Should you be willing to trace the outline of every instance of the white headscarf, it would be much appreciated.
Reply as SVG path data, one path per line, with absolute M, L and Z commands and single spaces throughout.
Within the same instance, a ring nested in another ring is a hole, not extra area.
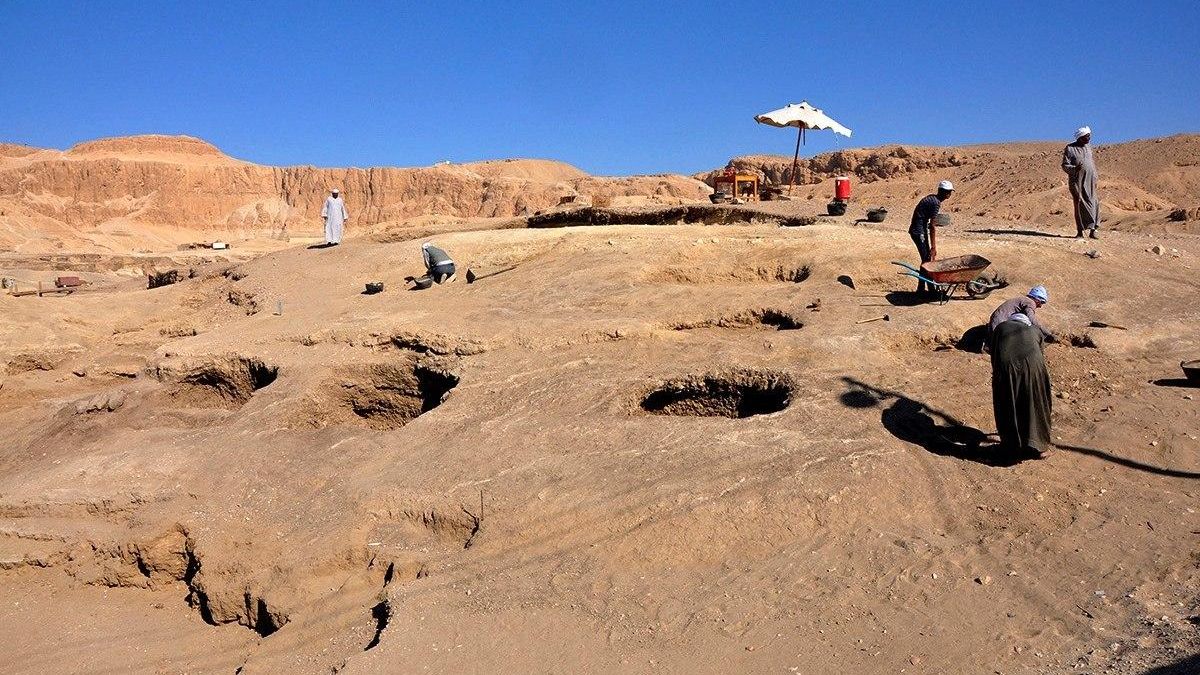
M 1084 126 L 1076 129 L 1074 136 L 1075 140 L 1078 140 L 1084 136 L 1092 134 L 1092 132 L 1089 126 Z
M 1028 316 L 1023 313 L 1015 313 L 1009 317 L 1009 321 L 1016 321 L 1023 324 L 1027 326 L 1032 326 L 1032 323 Z

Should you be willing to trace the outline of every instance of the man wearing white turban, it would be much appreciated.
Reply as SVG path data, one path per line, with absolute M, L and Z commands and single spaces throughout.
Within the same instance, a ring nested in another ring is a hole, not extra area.
M 326 245 L 332 246 L 340 244 L 343 234 L 343 225 L 348 216 L 345 206 L 338 189 L 334 188 L 331 192 L 331 196 L 327 198 L 321 211 L 321 215 L 325 222 L 324 227 Z
M 1086 125 L 1075 132 L 1075 141 L 1065 147 L 1062 159 L 1062 168 L 1067 175 L 1070 193 L 1073 201 L 1077 238 L 1083 238 L 1085 229 L 1089 231 L 1090 238 L 1098 239 L 1097 230 L 1100 223 L 1100 206 L 1096 192 L 1097 172 L 1090 143 L 1092 131 Z

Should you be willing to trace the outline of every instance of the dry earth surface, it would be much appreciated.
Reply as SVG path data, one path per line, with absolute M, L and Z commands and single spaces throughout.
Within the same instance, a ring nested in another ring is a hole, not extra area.
M 1054 148 L 1024 145 L 920 151 L 994 158 L 970 164 L 918 168 L 858 185 L 851 214 L 817 219 L 829 192 L 829 180 L 797 188 L 798 200 L 765 204 L 742 222 L 533 227 L 506 211 L 380 221 L 335 249 L 267 238 L 226 253 L 124 248 L 94 238 L 94 213 L 46 230 L 34 222 L 0 260 L 0 274 L 35 281 L 73 269 L 92 283 L 68 297 L 0 296 L 0 661 L 8 672 L 1188 673 L 1200 670 L 1200 390 L 1186 386 L 1177 364 L 1200 356 L 1200 236 L 1169 214 L 1195 200 L 1195 136 L 1104 148 L 1101 162 L 1125 148 L 1130 176 L 1160 170 L 1180 187 L 1153 193 L 1155 210 L 1110 210 L 1116 228 L 1098 242 L 1062 238 L 1065 208 Z M 1064 340 L 1048 347 L 1058 451 L 1047 460 L 1008 462 L 992 449 L 988 357 L 964 349 L 995 304 L 1035 283 L 1046 283 L 1053 297 L 1042 316 Z M 992 205 L 962 172 L 954 227 L 941 233 L 942 256 L 975 253 L 986 257 L 1013 284 L 985 299 L 913 304 L 908 281 L 888 261 L 913 259 L 906 214 L 921 189 L 942 172 L 982 171 L 1000 192 Z M 437 242 L 480 276 L 413 293 L 403 278 L 419 272 L 419 244 L 435 232 Z M 178 161 L 176 153 L 107 140 L 100 153 L 118 173 Z M 75 170 L 61 152 L 5 150 L 32 173 Z M 1026 187 L 1005 191 L 1005 171 L 1046 192 L 1023 197 L 1030 212 L 1003 212 Z M 181 269 L 183 281 L 147 291 L 146 268 Z M 143 212 L 148 227 L 196 239 L 196 228 Z M 855 224 L 868 201 L 890 205 L 885 224 Z M 470 170 L 486 180 L 524 180 L 500 162 Z M 193 208 L 150 195 L 161 214 Z M 327 177 L 314 173 L 307 201 L 318 201 Z M 77 207 L 63 201 L 37 218 L 59 218 Z M 362 295 L 364 281 L 384 281 L 384 294 Z M 554 183 L 584 180 L 560 164 Z M 196 203 L 226 204 L 201 185 Z M 782 228 L 769 214 L 816 223 Z M 232 172 L 234 160 L 198 153 Z

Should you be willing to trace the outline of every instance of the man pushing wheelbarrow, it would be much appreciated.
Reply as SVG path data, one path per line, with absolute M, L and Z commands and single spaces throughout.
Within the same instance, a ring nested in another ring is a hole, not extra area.
M 918 202 L 913 214 L 909 230 L 909 234 L 917 248 L 922 264 L 936 260 L 936 224 L 935 219 L 939 216 L 941 204 L 953 195 L 954 185 L 950 180 L 941 180 L 936 193 L 928 195 Z M 934 289 L 927 281 L 918 277 L 917 294 L 930 295 Z
M 948 221 L 948 216 L 940 213 L 941 203 L 953 195 L 954 185 L 948 180 L 942 180 L 939 184 L 937 193 L 928 195 L 920 201 L 914 211 L 909 233 L 917 247 L 922 263 L 919 269 L 903 262 L 893 262 L 907 270 L 904 274 L 918 279 L 917 293 L 926 297 L 936 297 L 943 305 L 963 284 L 971 297 L 984 297 L 1003 284 L 995 283 L 980 274 L 992 264 L 986 258 L 976 255 L 965 255 L 937 261 L 936 234 L 937 225 Z

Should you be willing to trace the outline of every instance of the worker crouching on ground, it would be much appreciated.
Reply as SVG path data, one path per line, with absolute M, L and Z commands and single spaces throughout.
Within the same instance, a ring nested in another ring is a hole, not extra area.
M 1026 296 L 1014 298 L 1004 302 L 991 314 L 988 325 L 989 336 L 994 335 L 997 328 L 1017 313 L 1027 317 L 1031 325 L 1040 333 L 1043 340 L 1052 342 L 1056 341 L 1053 335 L 1037 318 L 1036 311 L 1048 302 L 1048 292 L 1044 286 L 1040 285 L 1031 289 Z
M 954 186 L 950 180 L 943 180 L 939 183 L 937 193 L 928 195 L 919 201 L 913 213 L 909 234 L 916 246 L 922 263 L 932 262 L 933 258 L 931 239 L 931 229 L 933 225 L 933 219 L 939 214 L 941 204 L 953 194 Z M 931 294 L 936 290 L 923 280 L 918 280 L 917 294 Z
M 407 277 L 405 281 L 411 281 L 419 288 L 428 288 L 434 283 L 441 284 L 454 280 L 456 270 L 454 262 L 444 250 L 434 246 L 431 242 L 427 242 L 422 245 L 422 255 L 427 274 L 420 278 Z
M 996 327 L 993 336 L 991 357 L 992 369 L 992 392 L 995 421 L 1002 448 L 1006 452 L 1043 458 L 1051 452 L 1051 384 L 1043 352 L 1043 336 L 1026 314 L 1016 313 Z

